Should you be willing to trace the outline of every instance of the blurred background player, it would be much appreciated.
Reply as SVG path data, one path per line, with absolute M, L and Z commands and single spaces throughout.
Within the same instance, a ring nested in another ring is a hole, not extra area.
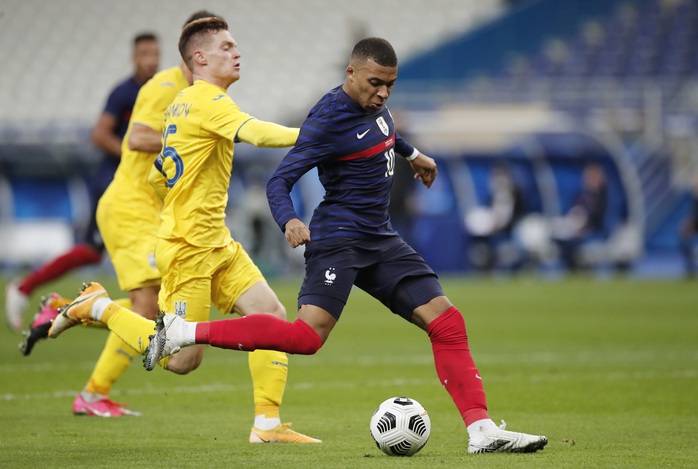
M 115 346 L 130 350 L 130 357 L 122 360 L 122 372 L 135 354 L 147 345 L 136 335 L 144 325 L 146 335 L 153 332 L 153 318 L 159 309 L 155 301 L 158 290 L 162 310 L 175 311 L 190 321 L 209 320 L 211 302 L 224 312 L 241 314 L 270 313 L 285 317 L 285 309 L 240 245 L 231 239 L 224 220 L 232 161 L 233 141 L 242 141 L 260 146 L 273 147 L 291 146 L 296 140 L 299 130 L 259 121 L 241 112 L 224 91 L 240 77 L 239 53 L 225 21 L 219 17 L 209 17 L 186 23 L 179 48 L 184 61 L 193 74 L 182 74 L 182 66 L 159 73 L 139 94 L 130 131 L 142 133 L 143 141 L 151 140 L 156 135 L 162 135 L 163 155 L 176 164 L 166 181 L 155 171 L 160 187 L 167 183 L 164 206 L 152 188 L 140 189 L 147 181 L 154 155 L 129 151 L 112 184 L 98 206 L 98 220 L 117 271 L 121 287 L 129 292 L 134 305 L 140 307 L 141 317 L 122 328 L 115 327 L 110 339 Z M 248 358 L 254 387 L 255 418 L 249 441 L 253 443 L 271 442 L 316 443 L 321 441 L 293 431 L 280 421 L 280 407 L 285 389 L 289 361 L 283 352 L 260 350 Z M 196 369 L 203 359 L 203 347 L 197 347 L 162 361 L 163 368 L 178 374 L 186 374 Z M 166 75 L 179 90 L 186 88 L 186 81 L 195 80 L 195 85 L 178 94 L 171 104 L 163 99 L 163 94 L 172 97 Z M 157 165 L 163 172 L 169 166 L 158 156 Z M 162 119 L 162 104 L 167 108 L 165 123 Z M 142 114 L 141 103 L 150 112 Z M 164 124 L 167 132 L 157 132 Z M 152 264 L 156 259 L 159 270 Z
M 512 247 L 512 236 L 515 226 L 522 218 L 526 211 L 523 191 L 516 183 L 512 174 L 505 166 L 498 165 L 492 169 L 489 179 L 489 192 L 486 207 L 479 207 L 466 214 L 466 225 L 471 236 L 471 244 L 468 255 L 470 261 L 476 268 L 487 271 L 491 270 L 500 262 L 510 267 L 515 268 L 520 265 L 522 256 L 518 254 L 504 256 L 501 247 Z
M 159 66 L 160 51 L 157 37 L 151 33 L 141 33 L 134 38 L 132 59 L 134 67 L 133 75 L 116 86 L 110 94 L 105 106 L 92 131 L 92 142 L 104 153 L 96 172 L 92 177 L 90 192 L 92 208 L 92 215 L 83 241 L 68 252 L 48 262 L 21 279 L 14 280 L 7 285 L 6 291 L 5 315 L 8 326 L 15 332 L 21 331 L 23 324 L 23 314 L 30 296 L 36 288 L 60 277 L 73 269 L 100 262 L 105 248 L 98 230 L 95 213 L 98 201 L 112 179 L 120 161 L 122 141 L 126 132 L 139 89 L 156 73 Z
M 679 231 L 680 245 L 681 253 L 684 259 L 685 273 L 686 278 L 693 278 L 696 274 L 696 262 L 694 248 L 695 237 L 698 233 L 698 174 L 694 180 L 690 203 L 689 213 L 681 223 Z
M 555 220 L 552 227 L 554 240 L 559 246 L 561 259 L 568 270 L 576 271 L 583 265 L 579 256 L 579 249 L 583 243 L 592 239 L 607 237 L 605 224 L 608 202 L 608 196 L 606 178 L 603 168 L 599 164 L 591 163 L 585 166 L 582 173 L 581 187 L 566 215 Z

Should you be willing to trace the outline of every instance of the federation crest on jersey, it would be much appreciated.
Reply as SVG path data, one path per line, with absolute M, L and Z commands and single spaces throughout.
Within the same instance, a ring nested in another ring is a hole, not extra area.
M 376 123 L 377 123 L 379 128 L 384 135 L 387 136 L 389 135 L 389 129 L 388 125 L 382 116 L 376 119 Z

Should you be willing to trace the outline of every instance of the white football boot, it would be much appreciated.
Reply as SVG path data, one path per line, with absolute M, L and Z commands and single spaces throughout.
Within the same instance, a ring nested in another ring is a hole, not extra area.
M 468 446 L 468 453 L 489 453 L 493 452 L 512 453 L 526 453 L 535 452 L 544 448 L 548 441 L 547 437 L 509 431 L 505 430 L 506 424 L 503 420 L 501 426 L 483 427 L 480 431 L 476 431 L 470 434 L 470 440 Z
M 185 343 L 184 334 L 188 324 L 183 318 L 175 314 L 170 314 L 160 313 L 156 320 L 155 334 L 149 336 L 150 342 L 146 349 L 143 361 L 144 368 L 148 371 L 152 371 L 160 360 L 177 352 L 184 346 L 195 345 L 192 343 Z

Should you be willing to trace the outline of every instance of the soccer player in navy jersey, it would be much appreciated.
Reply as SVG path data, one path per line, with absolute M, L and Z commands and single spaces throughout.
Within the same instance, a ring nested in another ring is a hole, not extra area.
M 105 249 L 101 236 L 98 230 L 95 213 L 98 201 L 112 180 L 120 161 L 122 140 L 127 130 L 133 107 L 140 87 L 156 73 L 159 66 L 159 46 L 157 37 L 151 33 L 142 33 L 135 37 L 133 43 L 133 55 L 134 73 L 111 91 L 104 108 L 92 131 L 92 141 L 103 153 L 96 172 L 91 179 L 90 193 L 92 206 L 92 214 L 83 242 L 79 243 L 69 251 L 48 262 L 21 279 L 10 282 L 6 288 L 5 318 L 8 325 L 14 332 L 19 332 L 23 325 L 23 313 L 27 305 L 29 297 L 36 288 L 56 279 L 76 268 L 100 262 Z
M 470 353 L 463 316 L 444 294 L 436 275 L 421 257 L 392 228 L 388 214 L 389 195 L 394 173 L 396 154 L 408 159 L 416 177 L 429 188 L 437 174 L 435 160 L 421 153 L 395 133 L 393 120 L 385 104 L 397 79 L 397 58 L 391 45 L 382 38 L 366 38 L 356 44 L 351 55 L 344 84 L 325 95 L 311 111 L 301 129 L 296 145 L 286 156 L 268 183 L 267 194 L 272 212 L 292 248 L 305 245 L 306 272 L 298 300 L 299 311 L 296 320 L 291 322 L 266 314 L 209 322 L 189 323 L 174 314 L 160 314 L 144 360 L 145 369 L 152 369 L 160 359 L 194 344 L 208 344 L 221 348 L 248 351 L 259 349 L 276 350 L 294 354 L 313 354 L 321 348 L 339 319 L 353 285 L 358 286 L 379 300 L 393 312 L 426 331 L 431 341 L 438 376 L 459 410 L 469 433 L 468 452 L 536 452 L 547 444 L 547 437 L 513 432 L 500 428 L 489 418 L 482 380 Z M 308 227 L 297 217 L 289 194 L 294 184 L 315 166 L 326 192 Z M 96 309 L 105 292 L 79 297 L 74 303 L 75 307 Z

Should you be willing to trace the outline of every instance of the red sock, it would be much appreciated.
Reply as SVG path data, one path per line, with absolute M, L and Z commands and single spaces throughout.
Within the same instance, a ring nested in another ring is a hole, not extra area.
M 73 249 L 45 264 L 33 272 L 24 279 L 18 289 L 26 295 L 30 295 L 36 288 L 62 276 L 69 271 L 76 268 L 100 262 L 102 254 L 90 246 L 83 244 L 78 244 Z
M 437 374 L 441 382 L 451 396 L 467 426 L 478 420 L 488 418 L 486 398 L 483 384 L 470 352 L 467 337 L 463 316 L 457 308 L 452 307 L 430 324 L 427 331 L 431 340 Z
M 314 354 L 322 345 L 322 341 L 318 334 L 306 323 L 298 319 L 292 323 L 268 314 L 254 314 L 245 317 L 208 322 L 198 323 L 196 329 L 196 335 L 195 339 L 197 344 L 208 344 L 220 348 L 247 351 L 253 351 L 257 349 L 275 350 L 295 354 L 302 354 L 307 355 Z

